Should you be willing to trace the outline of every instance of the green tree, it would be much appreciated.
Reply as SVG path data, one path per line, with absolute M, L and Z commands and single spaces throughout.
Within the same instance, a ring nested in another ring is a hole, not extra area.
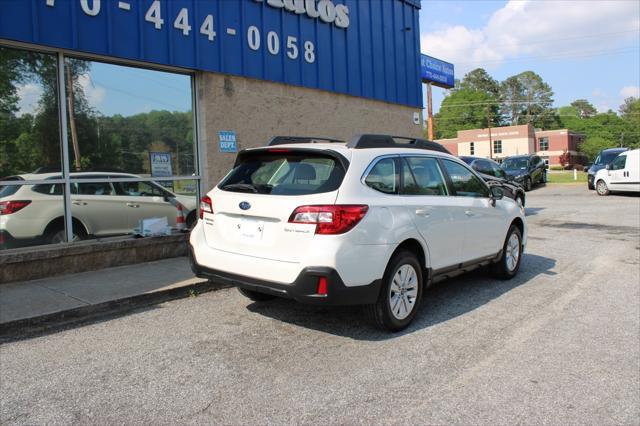
M 493 78 L 482 68 L 477 68 L 466 74 L 460 84 L 460 89 L 469 89 L 484 92 L 495 98 L 498 98 L 500 94 L 500 84 Z
M 497 99 L 482 91 L 467 89 L 461 89 L 453 93 L 444 98 L 439 111 L 435 116 L 435 132 L 437 138 L 451 138 L 456 136 L 458 130 L 464 130 L 478 128 L 487 128 L 490 115 L 498 116 L 498 103 Z
M 553 101 L 553 92 L 550 86 L 537 74 L 531 71 L 526 71 L 515 76 L 507 78 L 500 86 L 500 99 L 502 103 L 502 113 L 506 120 L 512 125 L 531 124 L 538 128 L 547 129 L 553 127 L 557 122 L 555 112 L 552 107 Z
M 577 113 L 579 117 L 583 118 L 587 118 L 595 116 L 597 112 L 596 108 L 589 102 L 585 99 L 578 99 L 571 103 L 571 106 L 575 108 Z

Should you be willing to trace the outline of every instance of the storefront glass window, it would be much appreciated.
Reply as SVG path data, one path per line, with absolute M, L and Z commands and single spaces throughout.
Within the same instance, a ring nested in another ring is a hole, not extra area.
M 136 234 L 145 219 L 167 220 L 166 233 L 172 233 L 193 225 L 197 217 L 197 201 L 199 181 L 195 143 L 191 76 L 91 61 L 0 46 L 0 249 Z M 67 122 L 68 165 L 62 166 L 64 136 L 60 130 L 60 123 Z M 61 78 L 67 83 L 63 89 L 58 86 Z M 66 196 L 64 189 L 67 183 L 71 191 Z M 69 221 L 72 229 L 65 229 Z

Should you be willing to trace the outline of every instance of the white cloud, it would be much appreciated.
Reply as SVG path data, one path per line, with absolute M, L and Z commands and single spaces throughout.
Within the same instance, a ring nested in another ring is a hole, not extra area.
M 98 108 L 103 101 L 106 95 L 106 91 L 103 87 L 94 85 L 91 79 L 89 74 L 83 74 L 78 77 L 78 82 L 82 88 L 89 104 L 94 108 Z
M 41 86 L 37 84 L 32 83 L 28 83 L 17 87 L 17 93 L 19 97 L 18 106 L 19 109 L 16 115 L 20 116 L 24 114 L 34 114 L 38 107 L 38 102 L 41 96 L 43 91 Z
M 637 36 L 640 25 L 640 2 L 620 0 L 602 1 L 521 1 L 511 0 L 503 7 L 493 13 L 484 28 L 469 28 L 459 25 L 454 25 L 421 35 L 421 46 L 424 53 L 452 62 L 457 66 L 457 74 L 461 76 L 473 68 L 480 67 L 491 69 L 498 67 L 505 61 L 517 59 L 525 56 L 534 57 L 579 57 L 601 52 L 608 49 L 625 47 L 637 43 Z
M 631 97 L 640 98 L 640 87 L 636 86 L 627 86 L 623 88 L 622 88 L 620 92 L 620 94 L 623 98 L 624 99 Z

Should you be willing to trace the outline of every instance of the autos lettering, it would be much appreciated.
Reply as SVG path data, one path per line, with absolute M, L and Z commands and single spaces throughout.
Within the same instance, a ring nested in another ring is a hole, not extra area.
M 335 25 L 340 28 L 348 28 L 350 23 L 349 14 L 349 10 L 347 6 L 342 4 L 335 4 L 330 0 L 266 0 L 266 3 L 271 7 L 283 9 L 298 14 L 307 14 L 310 18 L 315 19 L 320 18 L 323 22 Z M 254 0 L 257 2 L 262 2 L 265 0 Z

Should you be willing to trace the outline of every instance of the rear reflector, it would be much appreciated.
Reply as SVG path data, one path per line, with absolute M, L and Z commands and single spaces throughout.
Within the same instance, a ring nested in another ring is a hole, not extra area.
M 320 277 L 318 281 L 317 290 L 316 294 L 321 295 L 327 295 L 328 293 L 327 278 L 323 277 Z
M 313 205 L 309 206 L 303 206 L 296 208 L 290 217 L 289 223 L 312 224 L 316 225 L 316 234 L 333 235 L 346 233 L 357 225 L 367 213 L 368 209 L 368 205 Z
M 200 219 L 203 219 L 204 215 L 204 213 L 213 213 L 212 202 L 211 198 L 207 196 L 205 196 L 201 198 L 200 203 L 199 215 Z
M 8 215 L 16 212 L 31 204 L 31 200 L 23 200 L 19 201 L 8 201 L 0 202 L 0 215 Z

